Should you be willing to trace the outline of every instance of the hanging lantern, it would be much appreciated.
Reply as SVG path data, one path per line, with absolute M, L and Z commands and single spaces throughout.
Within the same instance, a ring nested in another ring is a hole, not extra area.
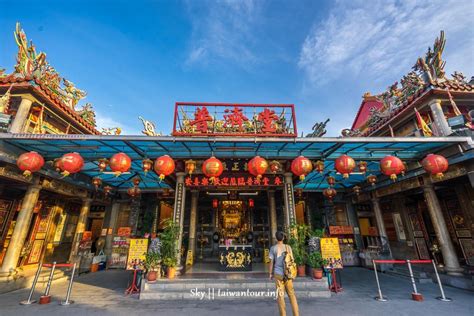
M 367 177 L 367 182 L 371 184 L 373 187 L 377 181 L 377 177 L 374 175 L 370 175 L 368 176 Z
M 139 185 L 141 181 L 142 180 L 138 177 L 134 177 L 132 180 L 132 182 L 135 187 L 139 186 Z
M 351 173 L 356 166 L 354 159 L 347 155 L 342 155 L 336 159 L 334 163 L 335 169 L 344 176 L 342 177 L 344 178 L 348 178 L 350 173 Z
M 291 166 L 291 171 L 302 180 L 304 180 L 305 176 L 312 171 L 312 165 L 311 161 L 303 156 L 299 156 L 292 161 Z
M 398 157 L 392 156 L 388 156 L 384 157 L 380 162 L 380 169 L 382 173 L 388 176 L 394 181 L 397 179 L 397 175 L 401 174 L 405 167 L 403 163 Z
M 401 171 L 401 175 L 404 176 L 405 176 L 406 171 L 408 170 L 408 166 L 406 162 L 403 162 L 403 170 Z
M 361 191 L 361 187 L 356 185 L 356 186 L 353 187 L 353 191 L 358 197 Z
M 259 157 L 261 156 L 257 156 L 253 158 L 248 162 L 248 169 L 249 173 L 258 178 L 261 178 L 268 168 L 268 163 L 266 159 Z
M 303 189 L 301 188 L 296 188 L 295 191 L 297 197 L 300 198 L 302 197 L 303 193 Z
M 144 171 L 145 175 L 146 176 L 149 171 L 153 168 L 153 161 L 147 158 L 142 161 L 142 170 Z
M 164 188 L 162 192 L 162 196 L 165 197 L 170 196 L 170 189 L 168 188 Z
M 31 176 L 31 174 L 38 171 L 43 167 L 44 163 L 44 158 L 39 154 L 36 152 L 32 151 L 30 152 L 24 153 L 19 156 L 17 160 L 17 165 L 20 170 L 23 171 L 23 175 L 26 177 Z
M 314 168 L 317 172 L 322 173 L 323 173 L 325 165 L 323 161 L 319 160 L 314 163 Z
M 140 195 L 141 191 L 138 187 L 134 186 L 132 187 L 130 187 L 127 191 L 128 195 L 132 197 L 133 198 L 139 195 Z
M 213 156 L 212 157 L 204 161 L 202 167 L 202 171 L 206 177 L 210 178 L 212 182 L 216 177 L 218 177 L 222 174 L 223 170 L 223 165 L 221 161 Z
M 327 188 L 323 190 L 323 195 L 331 201 L 332 201 L 333 198 L 337 195 L 337 191 L 335 189 L 331 188 Z
M 218 207 L 218 203 L 219 205 L 218 199 L 213 199 L 212 203 L 212 207 L 215 209 L 219 208 Z
M 102 179 L 99 177 L 94 177 L 92 180 L 93 185 L 95 186 L 96 190 L 99 190 L 97 189 L 101 186 L 102 182 Z
M 194 160 L 190 159 L 185 162 L 185 168 L 188 174 L 191 175 L 195 171 L 196 167 L 196 162 Z
M 74 153 L 69 153 L 62 156 L 58 162 L 58 166 L 62 172 L 61 172 L 63 176 L 67 176 L 78 172 L 82 169 L 84 165 L 84 161 L 80 154 L 73 152 Z
M 164 155 L 156 159 L 154 166 L 155 173 L 156 172 L 159 176 L 160 182 L 167 176 L 168 176 L 174 172 L 175 168 L 175 163 L 173 159 L 168 155 Z
M 366 173 L 367 169 L 367 162 L 363 161 L 360 161 L 358 164 L 358 168 L 361 173 Z
M 121 175 L 123 173 L 129 171 L 129 170 L 131 166 L 131 158 L 127 155 L 125 153 L 121 152 L 121 153 L 114 154 L 110 160 L 110 167 L 111 169 L 117 177 Z
M 434 154 L 428 154 L 422 161 L 422 165 L 425 170 L 430 174 L 434 176 L 439 179 L 443 178 L 444 174 L 443 173 L 447 171 L 449 166 L 449 164 L 446 158 L 440 155 Z
M 327 182 L 331 187 L 335 185 L 336 181 L 335 177 L 331 176 L 328 176 L 326 180 L 327 180 Z
M 275 174 L 281 171 L 282 169 L 280 162 L 279 162 L 275 160 L 273 160 L 270 164 L 269 169 L 270 167 L 270 171 L 274 174 Z
M 105 195 L 109 195 L 111 192 L 113 188 L 110 186 L 106 186 L 103 188 L 104 192 Z
M 248 204 L 249 208 L 253 208 L 254 206 L 254 200 L 253 199 L 249 199 L 248 202 Z
M 56 172 L 61 172 L 61 169 L 59 165 L 60 161 L 60 158 L 55 158 L 57 159 L 54 159 L 53 163 L 54 169 L 55 167 Z
M 100 172 L 104 172 L 107 167 L 109 163 L 109 161 L 107 159 L 103 158 L 101 159 L 99 159 L 98 164 L 99 170 Z

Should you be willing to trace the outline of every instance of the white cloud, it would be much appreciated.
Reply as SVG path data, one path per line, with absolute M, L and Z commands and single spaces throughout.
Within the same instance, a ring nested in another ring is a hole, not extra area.
M 417 57 L 424 55 L 428 46 L 432 44 L 440 30 L 445 30 L 447 41 L 444 58 L 447 62 L 446 70 L 448 74 L 456 70 L 472 71 L 474 67 L 473 55 L 474 39 L 472 24 L 474 17 L 474 1 L 445 0 L 427 1 L 340 1 L 334 7 L 327 18 L 314 24 L 302 45 L 298 65 L 307 75 L 307 85 L 311 87 L 318 86 L 345 77 L 360 77 L 372 81 L 371 88 L 374 82 L 382 83 L 386 86 L 398 79 L 401 74 L 406 73 L 415 62 Z
M 122 129 L 122 134 L 129 135 L 141 135 L 141 130 L 140 130 L 135 126 L 124 124 L 116 120 L 110 116 L 108 115 L 104 115 L 100 112 L 96 110 L 96 120 L 97 130 L 102 131 L 102 128 L 111 128 L 118 127 Z M 137 121 L 137 125 L 139 123 L 138 119 Z

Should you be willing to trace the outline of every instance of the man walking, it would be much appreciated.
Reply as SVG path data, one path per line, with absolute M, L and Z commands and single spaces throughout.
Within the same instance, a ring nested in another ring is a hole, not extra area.
M 289 255 L 293 256 L 292 250 L 290 246 L 283 243 L 284 235 L 282 231 L 277 231 L 275 235 L 278 244 L 272 246 L 269 253 L 270 262 L 269 273 L 270 279 L 274 278 L 276 285 L 276 293 L 280 316 L 286 316 L 286 309 L 284 296 L 285 290 L 289 298 L 292 308 L 293 316 L 299 316 L 299 311 L 292 280 L 285 277 L 284 268 L 285 251 Z

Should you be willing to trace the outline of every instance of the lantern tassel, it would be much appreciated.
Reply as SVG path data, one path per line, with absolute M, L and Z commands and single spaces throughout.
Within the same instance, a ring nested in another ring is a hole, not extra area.
M 299 178 L 302 182 L 305 178 L 305 175 L 300 175 Z
M 115 177 L 119 177 L 121 174 L 121 172 L 119 171 L 115 171 L 117 172 L 114 172 Z
M 63 176 L 63 178 L 68 176 L 71 174 L 67 171 L 65 170 L 61 173 Z
M 159 177 L 160 181 L 159 179 L 159 183 L 160 183 L 164 180 L 165 176 L 164 174 L 160 174 Z
M 23 176 L 26 177 L 30 177 L 32 175 L 31 171 L 27 170 L 26 169 L 23 173 Z
M 396 181 L 397 177 L 397 175 L 396 174 L 392 174 L 391 173 L 390 178 L 394 183 Z

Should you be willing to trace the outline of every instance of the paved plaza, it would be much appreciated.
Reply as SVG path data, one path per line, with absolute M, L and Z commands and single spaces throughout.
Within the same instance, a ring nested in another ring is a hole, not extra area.
M 155 301 L 151 300 L 141 301 L 134 297 L 127 297 L 123 295 L 129 276 L 129 272 L 112 270 L 110 271 L 81 275 L 74 285 L 72 297 L 75 303 L 67 307 L 59 306 L 58 302 L 64 298 L 67 285 L 66 281 L 60 281 L 52 287 L 53 302 L 48 305 L 40 305 L 22 306 L 17 303 L 26 298 L 29 290 L 20 290 L 0 295 L 0 315 L 129 315 L 133 314 L 146 315 L 191 315 L 195 316 L 204 315 L 208 316 L 215 315 L 278 315 L 277 304 L 270 299 L 248 301 L 237 299 L 229 301 L 201 301 L 197 300 L 189 301 Z M 437 284 L 419 284 L 418 287 L 425 299 L 424 303 L 410 300 L 411 286 L 408 278 L 386 275 L 380 275 L 383 292 L 390 299 L 386 302 L 378 302 L 373 299 L 376 293 L 374 277 L 373 272 L 362 268 L 348 268 L 343 271 L 342 276 L 344 291 L 339 294 L 332 294 L 331 298 L 320 298 L 299 300 L 301 315 L 414 315 L 422 313 L 426 315 L 474 315 L 474 292 L 445 287 L 446 295 L 452 298 L 453 302 L 442 302 L 435 299 L 439 294 Z M 37 298 L 44 289 L 40 288 L 34 297 Z

